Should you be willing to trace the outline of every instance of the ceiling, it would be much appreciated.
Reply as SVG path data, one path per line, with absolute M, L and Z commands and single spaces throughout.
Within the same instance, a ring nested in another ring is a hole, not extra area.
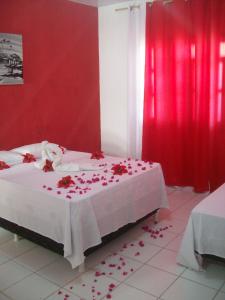
M 91 6 L 93 6 L 97 7 L 109 5 L 123 2 L 131 1 L 133 0 L 69 0 L 71 1 L 84 4 Z

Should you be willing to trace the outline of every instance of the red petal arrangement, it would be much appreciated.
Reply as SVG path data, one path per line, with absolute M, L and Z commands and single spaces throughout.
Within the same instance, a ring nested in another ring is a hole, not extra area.
M 91 156 L 91 159 L 97 159 L 97 160 L 105 158 L 104 157 L 104 155 L 102 151 L 95 151 L 97 152 L 93 152 Z
M 0 170 L 6 169 L 11 167 L 3 161 L 0 161 Z
M 67 177 L 62 177 L 62 179 L 58 181 L 57 187 L 60 188 L 67 188 L 72 186 L 76 184 L 75 183 L 72 179 L 71 176 L 65 176 Z
M 53 162 L 49 160 L 46 159 L 45 166 L 44 164 L 43 171 L 45 172 L 49 172 L 54 171 L 53 166 L 52 167 Z
M 66 189 L 71 186 L 71 188 L 65 191 L 57 189 L 57 183 L 56 183 L 55 187 L 48 187 L 45 183 L 42 187 L 48 191 L 52 191 L 57 194 L 67 199 L 72 199 L 78 196 L 83 196 L 91 190 L 95 189 L 95 185 L 105 188 L 113 184 L 116 184 L 120 182 L 120 176 L 124 174 L 131 176 L 136 175 L 135 173 L 142 172 L 148 170 L 153 167 L 147 162 L 141 161 L 137 159 L 136 160 L 128 159 L 115 162 L 115 163 L 110 162 L 108 163 L 99 164 L 103 169 L 98 173 L 86 172 L 82 172 L 77 175 L 71 177 L 74 179 L 75 177 L 76 184 L 70 177 L 68 183 L 67 180 L 61 184 L 61 182 L 58 186 Z M 54 171 L 52 165 L 52 161 L 46 161 L 46 164 L 43 169 L 46 172 L 50 171 Z M 151 232 L 153 238 L 159 237 L 162 238 L 164 234 L 157 234 L 157 230 L 156 232 Z M 144 247 L 144 244 L 141 243 L 140 247 Z M 92 156 L 94 157 L 96 153 Z M 64 177 L 67 179 L 69 177 Z M 102 152 L 99 153 L 102 155 Z
M 122 174 L 128 173 L 128 171 L 125 165 L 117 164 L 115 165 L 110 169 L 112 170 L 114 175 L 124 175 Z
M 36 161 L 36 159 L 33 154 L 27 153 L 21 156 L 25 157 L 23 159 L 23 163 L 30 163 Z

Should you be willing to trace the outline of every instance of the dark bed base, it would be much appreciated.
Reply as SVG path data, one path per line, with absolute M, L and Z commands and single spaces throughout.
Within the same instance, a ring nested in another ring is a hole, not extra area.
M 63 244 L 58 243 L 48 238 L 30 230 L 13 223 L 2 218 L 0 218 L 0 227 L 1 227 L 12 232 L 13 233 L 25 238 L 35 243 L 55 252 L 61 255 L 65 254 L 64 253 L 63 248 Z M 102 238 L 102 242 L 101 244 L 94 247 L 92 247 L 86 250 L 84 254 L 87 256 L 111 241 L 117 237 L 124 233 L 148 217 L 156 213 L 158 211 L 156 210 L 149 214 L 148 214 L 144 217 L 137 221 L 138 222 L 128 224 L 118 230 L 117 231 L 107 235 Z

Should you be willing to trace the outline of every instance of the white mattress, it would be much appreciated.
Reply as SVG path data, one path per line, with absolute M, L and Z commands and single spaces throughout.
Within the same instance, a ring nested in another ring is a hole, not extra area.
M 102 237 L 129 223 L 134 222 L 149 213 L 160 207 L 168 207 L 166 192 L 161 166 L 156 163 L 152 165 L 138 161 L 128 161 L 121 158 L 107 157 L 98 161 L 89 159 L 91 154 L 71 151 L 67 151 L 63 158 L 63 162 L 75 162 L 79 164 L 93 163 L 97 166 L 105 164 L 101 170 L 80 172 L 51 172 L 45 173 L 41 170 L 35 168 L 33 164 L 21 164 L 0 172 L 0 217 L 38 233 L 64 245 L 64 256 L 70 261 L 73 268 L 84 262 L 84 251 L 89 248 L 100 243 Z M 57 181 L 66 175 L 71 175 L 79 189 L 89 188 L 85 193 L 68 193 L 75 188 L 57 189 Z M 111 172 L 112 163 L 118 163 L 122 161 L 124 165 L 131 165 L 129 171 L 133 174 L 115 175 L 111 183 L 112 170 Z M 94 177 L 106 178 L 95 183 L 90 184 L 85 181 L 90 180 Z M 85 183 L 80 183 L 77 177 L 82 177 Z M 107 181 L 107 185 L 101 184 Z M 69 200 L 66 195 L 71 196 Z M 58 190 L 62 194 L 57 194 Z
M 196 252 L 199 254 L 207 254 L 214 255 L 220 257 L 225 258 L 225 183 L 222 186 L 203 200 L 192 210 L 184 235 L 178 255 L 177 259 L 178 263 L 186 266 L 192 269 L 201 270 L 202 266 L 201 267 L 202 260 L 200 256 L 196 254 Z

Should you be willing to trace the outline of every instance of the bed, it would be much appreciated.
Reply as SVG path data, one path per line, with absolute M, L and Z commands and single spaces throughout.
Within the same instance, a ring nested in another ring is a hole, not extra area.
M 225 259 L 225 184 L 224 184 L 203 200 L 192 210 L 184 235 L 180 248 L 178 253 L 177 262 L 185 266 L 198 271 L 202 270 L 203 260 L 203 255 L 212 255 L 221 258 Z
M 90 159 L 90 153 L 67 151 L 63 156 L 63 163 L 75 162 L 81 165 L 91 165 L 95 167 L 91 170 L 72 172 L 63 172 L 55 171 L 46 173 L 34 167 L 33 163 L 22 163 L 0 172 L 0 216 L 3 226 L 4 220 L 35 233 L 43 236 L 63 246 L 63 255 L 71 264 L 73 268 L 82 264 L 85 258 L 84 254 L 85 250 L 100 244 L 103 237 L 117 230 L 127 224 L 135 222 L 150 213 L 162 207 L 168 207 L 165 185 L 162 170 L 160 164 L 143 162 L 138 160 L 125 159 L 108 156 L 99 160 Z M 58 182 L 65 176 L 70 176 L 74 182 L 72 186 L 67 188 L 57 187 Z M 116 165 L 125 165 L 126 171 L 121 175 L 115 174 L 111 168 Z

